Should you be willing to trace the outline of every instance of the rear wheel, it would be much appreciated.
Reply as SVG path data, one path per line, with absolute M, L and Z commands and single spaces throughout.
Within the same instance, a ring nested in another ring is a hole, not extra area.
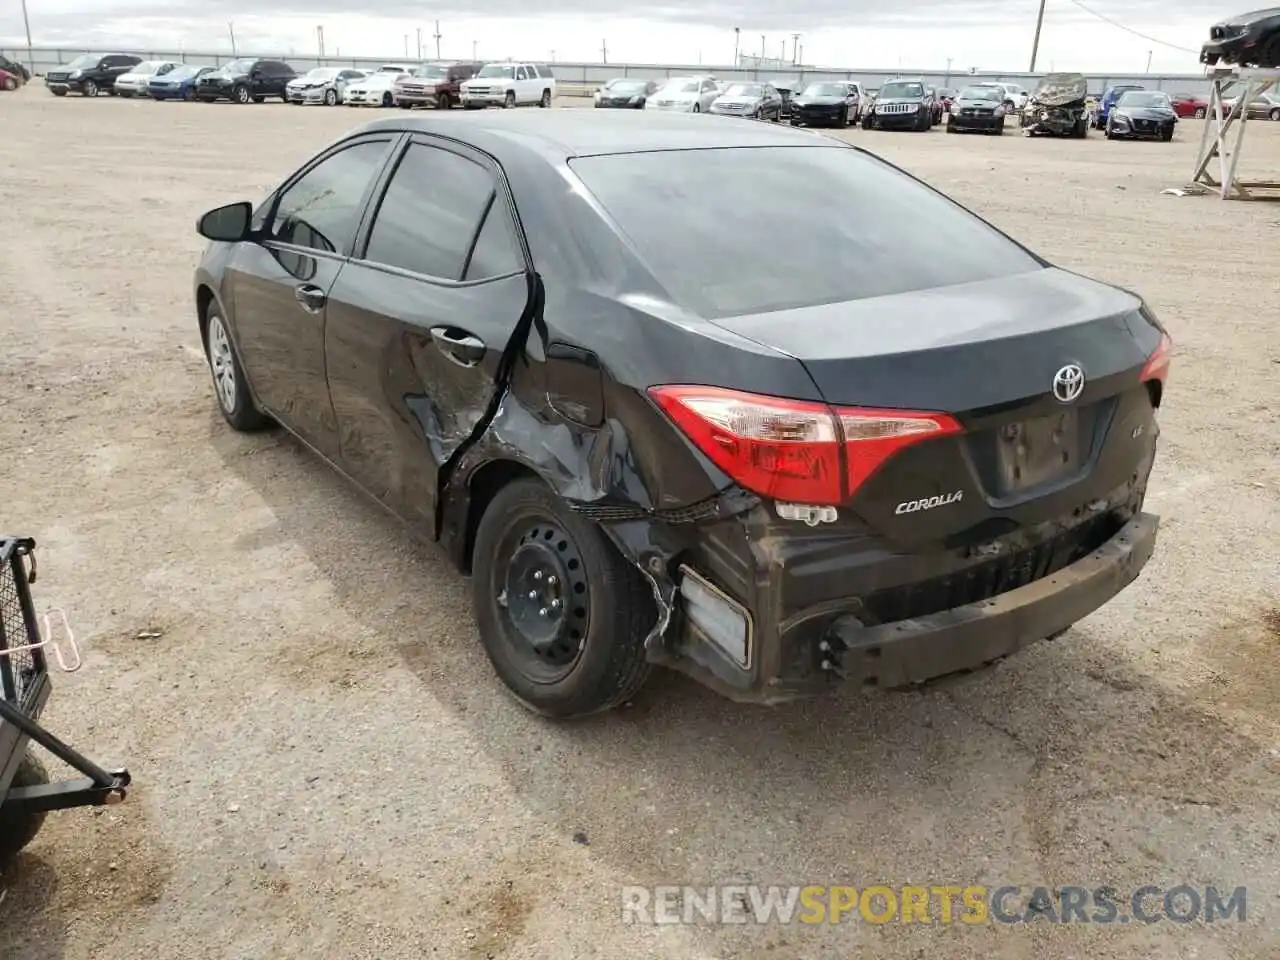
M 1280 121 L 1280 108 L 1275 108 L 1270 111 L 1269 116 L 1270 120 L 1275 121 Z
M 644 641 L 655 616 L 650 588 L 596 525 L 570 510 L 561 499 L 537 479 L 518 480 L 501 490 L 486 510 L 476 534 L 472 579 L 473 603 L 483 645 L 499 678 L 528 708 L 549 717 L 572 718 L 606 710 L 632 697 L 650 672 L 644 656 Z
M 226 325 L 216 306 L 211 304 L 207 311 L 205 338 L 206 351 L 219 408 L 229 425 L 238 431 L 247 432 L 258 430 L 268 425 L 269 421 L 254 404 L 241 366 L 233 348 Z
M 550 89 L 544 89 L 539 102 L 539 108 L 550 108 L 552 101 L 551 93 Z
M 266 100 L 264 96 L 252 96 L 252 102 L 256 104 L 262 103 Z M 282 101 L 287 101 L 287 97 L 281 97 Z
M 7 813 L 0 809 L 0 865 L 7 863 L 36 837 L 45 820 L 45 813 Z M 23 758 L 11 783 L 12 788 L 35 787 L 50 783 L 49 776 L 42 763 L 29 751 Z

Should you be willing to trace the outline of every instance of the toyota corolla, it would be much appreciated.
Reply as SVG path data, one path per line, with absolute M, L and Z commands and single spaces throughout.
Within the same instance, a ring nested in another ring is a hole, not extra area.
M 894 688 L 981 666 L 1066 630 L 1135 580 L 1154 550 L 1158 519 L 1142 510 L 1171 348 L 1165 330 L 1136 294 L 1055 267 L 926 184 L 860 148 L 787 128 L 650 112 L 513 112 L 398 117 L 366 125 L 320 152 L 258 204 L 235 202 L 204 214 L 198 231 L 211 242 L 195 275 L 195 310 L 222 416 L 237 431 L 281 424 L 469 573 L 480 639 L 498 675 L 523 703 L 548 716 L 574 717 L 629 699 L 655 663 L 679 669 L 738 701 L 777 702 L 840 684 Z

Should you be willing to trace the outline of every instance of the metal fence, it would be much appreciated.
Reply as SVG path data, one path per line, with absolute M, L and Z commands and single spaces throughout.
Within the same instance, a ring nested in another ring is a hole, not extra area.
M 876 89 L 882 82 L 898 77 L 918 78 L 939 88 L 958 88 L 968 82 L 980 80 L 1016 82 L 1031 90 L 1042 75 L 1020 72 L 920 70 L 882 70 L 830 67 L 770 67 L 673 64 L 603 63 L 560 61 L 550 64 L 557 79 L 567 86 L 565 92 L 588 92 L 615 76 L 657 80 L 693 74 L 711 74 L 722 80 L 788 79 L 801 82 L 844 79 L 861 81 L 867 89 Z M 1091 92 L 1097 94 L 1116 83 L 1137 83 L 1151 90 L 1208 95 L 1212 83 L 1202 74 L 1085 74 Z M 301 73 L 319 65 L 371 70 L 384 63 L 415 63 L 414 59 L 394 56 L 384 58 L 362 57 L 349 58 L 283 55 L 278 51 L 238 52 L 238 56 L 268 56 L 286 61 Z M 34 47 L 30 55 L 37 75 L 80 55 L 122 51 L 75 47 Z M 131 51 L 145 59 L 178 61 L 218 66 L 235 58 L 230 52 L 139 50 Z M 12 48 L 0 51 L 19 62 L 29 61 L 26 48 Z

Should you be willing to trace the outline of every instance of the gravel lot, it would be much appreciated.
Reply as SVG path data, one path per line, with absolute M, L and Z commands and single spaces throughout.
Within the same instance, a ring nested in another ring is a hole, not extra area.
M 849 131 L 846 135 L 923 176 L 1058 263 L 1139 290 L 1167 324 L 1177 344 L 1149 507 L 1164 517 L 1158 555 L 1136 585 L 1067 635 L 963 683 L 912 695 L 848 695 L 771 710 L 734 706 L 680 679 L 661 674 L 629 709 L 569 727 L 539 721 L 506 697 L 479 649 L 463 579 L 284 435 L 236 436 L 220 422 L 199 350 L 189 281 L 203 245 L 193 230 L 196 214 L 225 201 L 258 197 L 324 143 L 374 114 L 351 110 L 51 98 L 39 85 L 1 98 L 0 191 L 7 227 L 0 272 L 0 528 L 39 539 L 38 605 L 66 607 L 85 642 L 86 669 L 58 682 L 47 721 L 98 760 L 129 763 L 138 785 L 124 807 L 59 814 L 1 883 L 0 956 L 16 960 L 103 958 L 551 958 L 726 957 L 1263 958 L 1280 951 L 1280 693 L 1280 351 L 1276 325 L 1278 207 L 1157 195 L 1189 177 L 1200 125 L 1184 121 L 1172 145 Z M 1086 926 L 633 926 L 620 921 L 621 884 L 762 883 L 1109 885 L 1248 885 L 1247 923 Z M 1244 165 L 1260 174 L 1280 169 L 1280 125 L 1255 122 Z

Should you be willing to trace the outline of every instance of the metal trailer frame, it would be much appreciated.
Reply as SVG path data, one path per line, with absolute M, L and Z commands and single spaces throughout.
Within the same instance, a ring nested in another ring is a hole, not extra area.
M 103 769 L 40 725 L 39 718 L 51 692 L 46 650 L 52 652 L 60 667 L 69 672 L 79 668 L 81 660 L 63 614 L 68 652 L 52 637 L 51 612 L 44 617 L 44 635 L 39 629 L 29 586 L 37 577 L 33 538 L 0 538 L 0 816 L 7 820 L 39 815 L 45 812 L 85 806 L 114 805 L 124 801 L 131 777 L 126 769 Z M 32 741 L 83 775 L 78 779 L 17 787 L 10 785 Z
M 1218 192 L 1222 199 L 1280 199 L 1275 196 L 1256 196 L 1253 191 L 1280 191 L 1280 180 L 1243 181 L 1238 174 L 1238 164 L 1248 120 L 1248 104 L 1259 95 L 1275 88 L 1280 89 L 1280 69 L 1237 69 L 1213 68 L 1206 73 L 1213 83 L 1192 182 L 1205 185 Z M 1234 111 L 1224 112 L 1224 95 L 1236 86 L 1240 92 Z M 1216 175 L 1209 170 L 1216 165 Z

